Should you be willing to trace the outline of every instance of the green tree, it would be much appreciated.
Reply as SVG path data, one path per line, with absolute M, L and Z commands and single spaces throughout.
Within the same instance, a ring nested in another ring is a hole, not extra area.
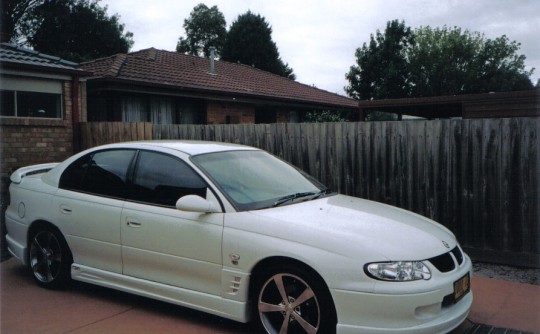
M 201 3 L 194 7 L 189 18 L 185 19 L 183 26 L 186 32 L 186 38 L 180 37 L 176 48 L 177 52 L 208 57 L 210 53 L 209 48 L 213 46 L 216 48 L 217 56 L 220 56 L 227 33 L 226 28 L 226 22 L 224 16 L 219 10 L 217 6 L 209 8 L 204 4 Z
M 464 31 L 457 27 L 451 29 L 446 27 L 440 28 L 421 27 L 413 31 L 402 22 L 390 21 L 383 35 L 378 30 L 376 36 L 372 35 L 369 45 L 365 44 L 356 51 L 356 63 L 346 75 L 350 85 L 344 88 L 348 95 L 357 99 L 375 99 L 470 94 L 497 91 L 525 90 L 534 88 L 530 78 L 533 72 L 525 70 L 525 56 L 517 54 L 520 44 L 510 40 L 504 35 L 493 40 L 485 38 L 483 34 Z
M 31 8 L 37 4 L 39 0 L 2 0 L 1 3 L 1 14 L 0 18 L 2 38 L 2 42 L 7 41 L 11 42 L 16 43 L 19 36 L 17 29 L 18 28 L 18 24 L 26 14 L 29 8 Z
M 26 38 L 26 43 L 38 51 L 74 61 L 80 62 L 119 53 L 127 53 L 133 44 L 133 33 L 124 31 L 124 25 L 119 22 L 118 14 L 107 16 L 107 7 L 100 7 L 97 0 L 42 0 L 34 3 L 27 10 L 25 14 L 17 24 L 17 31 Z
M 504 35 L 493 40 L 485 38 L 483 34 L 476 32 L 462 31 L 459 27 L 449 28 L 445 27 L 439 28 L 422 27 L 415 30 L 415 44 L 410 50 L 409 56 L 410 80 L 412 84 L 412 97 L 427 96 L 452 95 L 500 91 L 524 90 L 534 88 L 529 78 L 533 71 L 525 71 L 525 56 L 517 54 L 520 44 L 510 40 Z
M 352 65 L 346 77 L 350 85 L 344 88 L 348 95 L 356 99 L 365 99 L 400 98 L 409 96 L 410 90 L 407 55 L 414 42 L 414 37 L 411 28 L 405 26 L 406 23 L 395 20 L 387 23 L 386 30 L 382 34 L 378 29 L 375 35 L 371 35 L 369 44 L 364 43 L 362 47 L 356 50 L 356 65 Z
M 281 59 L 276 45 L 271 36 L 273 30 L 263 16 L 253 14 L 250 10 L 248 12 L 239 16 L 236 21 L 232 24 L 228 33 L 226 41 L 222 51 L 222 59 L 231 62 L 238 62 L 248 65 L 282 76 L 295 80 L 295 76 L 292 69 L 285 63 Z
M 348 112 L 332 110 L 325 110 L 323 111 L 315 111 L 307 112 L 304 118 L 304 122 L 316 123 L 331 122 L 347 122 L 350 116 Z

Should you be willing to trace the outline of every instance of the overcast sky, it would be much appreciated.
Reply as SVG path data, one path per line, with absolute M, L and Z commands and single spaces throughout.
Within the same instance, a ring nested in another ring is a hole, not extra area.
M 185 35 L 183 23 L 195 6 L 201 2 L 210 7 L 216 4 L 225 17 L 228 29 L 238 16 L 249 10 L 264 17 L 273 29 L 272 38 L 277 45 L 282 59 L 292 67 L 299 82 L 344 95 L 343 87 L 347 85 L 345 74 L 355 62 L 354 51 L 363 45 L 377 29 L 384 31 L 387 22 L 394 19 L 404 20 L 406 25 L 414 28 L 422 26 L 438 27 L 447 26 L 477 31 L 492 39 L 505 34 L 510 39 L 521 43 L 521 48 L 518 52 L 525 55 L 527 69 L 536 68 L 532 77 L 534 85 L 540 76 L 540 0 L 384 0 L 233 0 L 157 0 L 145 1 L 123 0 L 101 0 L 100 4 L 108 7 L 108 15 L 117 13 L 126 29 L 134 34 L 134 44 L 132 51 L 153 47 L 160 49 L 174 51 L 179 37 Z

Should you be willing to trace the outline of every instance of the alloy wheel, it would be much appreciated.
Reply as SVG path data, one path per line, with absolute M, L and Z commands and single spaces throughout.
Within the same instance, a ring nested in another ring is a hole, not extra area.
M 314 291 L 303 279 L 295 275 L 286 273 L 279 273 L 270 277 L 261 288 L 258 300 L 258 310 L 261 322 L 268 333 L 275 334 L 305 333 L 314 334 L 319 330 L 321 315 L 320 306 Z
M 42 231 L 33 236 L 30 248 L 30 266 L 36 279 L 43 283 L 51 283 L 61 274 L 62 268 L 62 250 L 61 245 L 57 237 L 51 231 Z

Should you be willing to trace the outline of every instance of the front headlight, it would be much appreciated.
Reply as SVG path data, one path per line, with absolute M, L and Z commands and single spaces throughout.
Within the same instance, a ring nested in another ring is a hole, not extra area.
M 375 279 L 387 281 L 411 281 L 424 279 L 428 281 L 431 277 L 431 273 L 428 267 L 422 261 L 400 261 L 398 262 L 392 262 L 370 263 L 365 265 L 364 269 L 367 275 Z

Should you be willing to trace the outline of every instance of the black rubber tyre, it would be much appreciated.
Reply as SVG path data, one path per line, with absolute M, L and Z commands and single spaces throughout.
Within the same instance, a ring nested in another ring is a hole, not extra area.
M 49 226 L 45 226 L 36 231 L 31 236 L 29 240 L 29 260 L 28 262 L 34 278 L 39 286 L 51 289 L 59 289 L 64 287 L 71 281 L 70 268 L 73 261 L 71 253 L 65 240 L 61 234 L 55 229 Z
M 283 266 L 270 268 L 255 281 L 253 294 L 255 315 L 254 316 L 259 323 L 260 329 L 263 333 L 276 334 L 316 333 L 323 334 L 335 333 L 337 320 L 334 304 L 327 287 L 317 274 L 308 269 L 297 268 L 296 266 Z

